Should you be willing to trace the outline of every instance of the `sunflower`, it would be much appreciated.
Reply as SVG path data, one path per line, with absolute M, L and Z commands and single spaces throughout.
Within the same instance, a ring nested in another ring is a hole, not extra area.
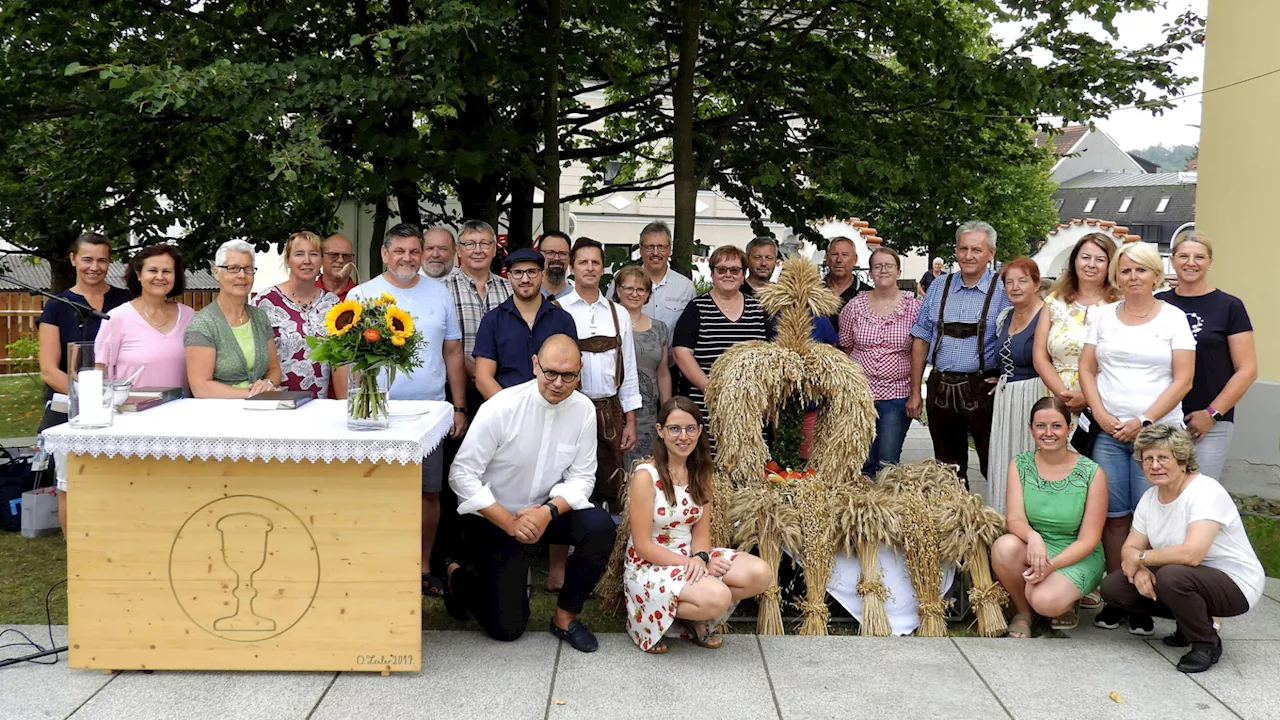
M 333 306 L 325 316 L 325 326 L 330 336 L 341 336 L 357 324 L 361 320 L 362 308 L 360 302 L 354 299 L 341 302 Z
M 402 347 L 405 345 L 406 341 L 404 337 L 400 335 L 391 335 L 390 341 L 394 346 L 398 347 Z
M 394 335 L 402 337 L 407 337 L 413 334 L 414 330 L 414 323 L 411 315 L 397 306 L 393 305 L 387 307 L 386 312 L 386 325 L 388 330 Z
M 396 300 L 394 296 L 386 292 L 383 292 L 380 297 L 374 300 L 374 304 L 377 306 L 392 305 L 396 305 Z

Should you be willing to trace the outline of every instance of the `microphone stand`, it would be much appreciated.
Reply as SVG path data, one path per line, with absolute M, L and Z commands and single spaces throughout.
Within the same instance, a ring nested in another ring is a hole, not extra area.
M 41 295 L 48 299 L 62 303 L 75 309 L 83 319 L 86 314 L 101 320 L 109 320 L 110 318 L 107 314 L 94 308 L 87 304 L 82 303 L 57 295 L 45 290 L 26 284 L 11 277 L 5 272 L 4 268 L 0 268 L 0 279 L 27 290 L 32 295 Z

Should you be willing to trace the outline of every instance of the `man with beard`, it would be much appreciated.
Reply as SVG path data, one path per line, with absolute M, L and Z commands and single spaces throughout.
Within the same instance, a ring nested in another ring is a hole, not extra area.
M 566 278 L 570 254 L 571 240 L 567 234 L 557 231 L 551 231 L 541 237 L 535 248 L 544 255 L 546 265 L 542 280 L 541 294 L 555 301 L 572 292 L 573 288 Z
M 322 243 L 322 271 L 316 281 L 316 286 L 335 294 L 340 301 L 346 300 L 347 293 L 357 285 L 352 277 L 355 267 L 355 257 L 351 240 L 340 234 L 333 234 Z
M 437 280 L 441 280 L 452 272 L 456 266 L 456 257 L 454 236 L 448 228 L 440 227 L 435 227 L 426 231 L 423 236 L 423 259 L 421 273 L 426 276 Z
M 857 254 L 854 242 L 846 237 L 841 236 L 830 239 L 826 253 L 826 264 L 829 270 L 826 279 L 827 286 L 841 299 L 841 306 L 828 318 L 833 328 L 838 327 L 840 310 L 859 293 L 873 288 L 857 278 L 854 272 L 857 262 Z
M 532 357 L 547 339 L 560 333 L 576 339 L 577 331 L 573 318 L 550 299 L 541 294 L 545 260 L 540 252 L 529 249 L 519 249 L 508 255 L 505 262 L 514 295 L 486 314 L 479 324 L 474 347 L 476 374 L 476 387 L 486 400 L 502 390 L 534 379 Z
M 747 275 L 739 290 L 744 294 L 754 296 L 756 291 L 772 284 L 772 278 L 778 262 L 777 253 L 777 246 L 773 239 L 768 237 L 756 237 L 748 243 L 745 250 L 747 257 Z
M 402 223 L 389 228 L 384 238 L 381 256 L 387 271 L 352 289 L 348 297 L 357 300 L 375 299 L 386 293 L 395 298 L 396 304 L 412 316 L 416 330 L 424 335 L 422 366 L 410 373 L 398 372 L 390 389 L 390 399 L 427 400 L 445 401 L 446 378 L 453 398 L 465 398 L 466 376 L 458 317 L 449 293 L 441 283 L 419 273 L 423 258 L 423 241 L 419 229 L 415 225 Z M 422 572 L 424 584 L 442 592 L 442 583 L 429 574 L 429 563 L 440 518 L 440 493 L 444 478 L 444 452 L 442 443 L 422 464 Z M 468 422 L 467 407 L 455 400 L 451 436 L 459 439 L 464 433 Z
M 921 383 L 926 362 L 932 366 L 927 389 L 927 416 L 935 457 L 940 462 L 958 465 L 958 474 L 968 487 L 968 435 L 972 435 L 983 475 L 988 473 L 988 453 L 994 402 L 991 392 L 1000 370 L 997 358 L 997 317 L 1010 303 L 999 277 L 988 266 L 996 253 L 996 230 L 986 222 L 972 221 L 961 224 L 956 233 L 956 259 L 961 271 L 936 278 L 929 288 L 912 329 L 911 381 L 906 409 L 907 417 L 920 418 L 923 405 Z
M 627 475 L 623 468 L 623 454 L 634 446 L 636 439 L 635 412 L 642 404 L 638 381 L 632 331 L 627 310 L 612 302 L 600 291 L 599 283 L 604 271 L 604 249 L 600 243 L 589 238 L 579 238 L 572 249 L 571 262 L 576 282 L 574 291 L 560 301 L 562 307 L 573 317 L 583 358 L 581 389 L 595 403 L 598 425 L 598 465 L 594 499 L 608 503 L 612 512 L 620 511 L 618 493 Z

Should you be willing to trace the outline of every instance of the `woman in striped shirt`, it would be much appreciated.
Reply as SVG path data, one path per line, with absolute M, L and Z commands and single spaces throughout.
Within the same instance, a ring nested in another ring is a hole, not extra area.
M 874 289 L 860 294 L 846 304 L 839 317 L 839 346 L 862 368 L 871 388 L 877 412 L 876 434 L 862 472 L 873 479 L 885 463 L 898 463 L 911 419 L 906 415 L 906 403 L 909 393 L 912 338 L 910 331 L 917 318 L 922 302 L 910 292 L 899 291 L 897 282 L 901 275 L 900 257 L 892 249 L 881 247 L 874 251 L 869 260 Z
M 744 252 L 735 246 L 726 245 L 716 249 L 708 261 L 712 272 L 713 286 L 709 293 L 697 297 L 689 303 L 677 322 L 672 345 L 674 358 L 684 379 L 684 393 L 695 402 L 709 422 L 704 394 L 712 365 L 724 352 L 737 343 L 754 340 L 769 340 L 773 334 L 773 323 L 756 298 L 744 295 L 740 290 L 747 258 Z M 714 438 L 710 437 L 713 454 L 716 448 Z

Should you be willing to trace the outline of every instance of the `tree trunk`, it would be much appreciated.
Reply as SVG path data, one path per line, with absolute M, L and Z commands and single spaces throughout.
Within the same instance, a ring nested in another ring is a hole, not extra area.
M 548 0 L 547 15 L 547 27 L 548 31 L 546 53 L 549 61 L 546 68 L 546 93 L 544 109 L 544 171 L 543 232 L 560 231 L 560 180 L 558 118 L 559 71 L 561 48 L 562 0 Z
M 535 187 L 533 181 L 522 178 L 512 178 L 509 183 L 511 188 L 511 205 L 508 213 L 507 248 L 508 252 L 520 248 L 527 248 L 532 246 L 532 233 L 534 204 L 533 195 Z
M 459 179 L 457 183 L 458 200 L 461 206 L 464 219 L 480 219 L 486 221 L 496 228 L 498 224 L 497 177 L 491 173 L 486 175 L 478 181 L 465 178 Z
M 680 35 L 676 84 L 673 97 L 674 124 L 672 142 L 675 200 L 675 222 L 671 266 L 682 274 L 691 275 L 694 240 L 698 183 L 693 149 L 693 128 L 695 108 L 694 89 L 700 30 L 700 0 L 680 0 Z
M 416 188 L 402 186 L 396 189 L 396 196 L 399 222 L 408 223 L 420 228 L 422 223 L 422 216 L 420 204 L 420 196 Z
M 367 255 L 368 269 L 368 280 L 381 274 L 384 270 L 382 262 L 381 252 L 383 240 L 388 224 L 389 211 L 387 196 L 379 196 L 375 204 L 374 222 Z
M 52 241 L 48 244 L 52 249 L 52 253 L 45 258 L 50 264 L 50 291 L 55 294 L 71 288 L 75 284 L 77 279 L 74 265 L 69 261 L 69 255 L 77 235 L 74 231 L 49 231 L 46 226 L 47 237 Z

